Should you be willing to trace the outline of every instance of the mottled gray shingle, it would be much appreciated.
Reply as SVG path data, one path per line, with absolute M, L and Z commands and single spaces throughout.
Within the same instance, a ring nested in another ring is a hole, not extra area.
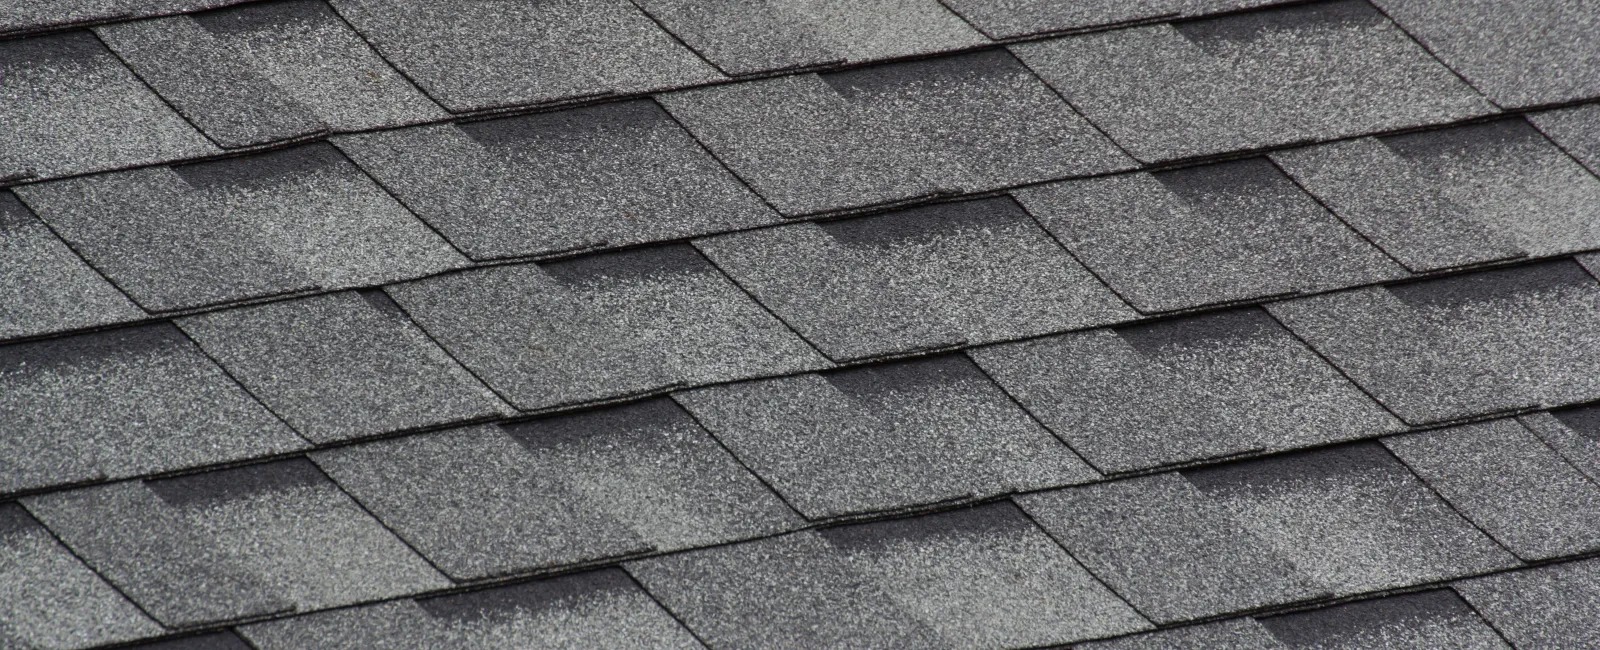
M 1568 153 L 1588 167 L 1592 172 L 1600 173 L 1600 104 L 1588 104 L 1561 109 L 1529 114 L 1527 118 Z
M 1167 17 L 1190 16 L 1275 4 L 1286 0 L 1074 0 L 1067 2 L 1055 0 L 943 0 L 946 4 L 992 38 L 1010 38 L 1044 33 L 1068 31 Z
M 1510 646 L 1465 602 L 1451 590 L 1443 589 L 1366 600 L 1309 611 L 1259 619 L 1261 624 L 1279 641 L 1283 650 L 1385 650 L 1403 648 L 1448 648 L 1452 650 L 1512 650 Z
M 1253 618 L 1245 617 L 1213 623 L 1173 628 L 1157 632 L 1074 646 L 1075 650 L 1287 650 L 1271 633 Z
M 56 28 L 63 26 L 142 16 L 153 16 L 225 6 L 248 0 L 57 0 L 50 2 L 39 2 L 35 0 L 2 0 L 0 4 L 0 34 L 6 34 Z
M 177 637 L 127 647 L 131 650 L 256 650 L 232 631 L 217 632 Z
M 1595 621 L 1600 619 L 1600 560 L 1589 560 L 1551 565 L 1460 582 L 1454 586 L 1484 617 L 1521 650 L 1594 650 L 1600 647 L 1600 638 L 1595 635 Z
M 1568 462 L 1595 482 L 1600 483 L 1600 405 L 1589 404 L 1575 407 L 1520 416 L 1519 420 Z
M 7 262 L 0 266 L 0 339 L 10 338 L 105 325 L 142 318 L 145 314 L 73 252 L 9 192 L 0 192 L 0 258 Z

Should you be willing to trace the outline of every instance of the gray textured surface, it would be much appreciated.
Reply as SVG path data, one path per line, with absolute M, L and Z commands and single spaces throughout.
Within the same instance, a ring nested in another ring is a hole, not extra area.
M 820 75 L 808 74 L 673 93 L 659 100 L 719 157 L 785 215 L 816 213 L 925 198 L 942 193 L 968 192 L 1127 168 L 1132 162 L 1009 54 L 996 50 L 882 65 Z
M 1600 248 L 1600 182 L 1522 119 L 1513 119 L 1434 131 L 1349 141 L 1273 154 L 1273 158 L 1324 204 L 1412 270 L 1434 270 L 1526 255 L 1540 257 Z
M 1403 277 L 1405 271 L 1337 219 L 1264 158 L 1251 159 L 1161 172 L 1110 176 L 1028 188 L 1016 193 L 1017 198 L 1084 263 L 1142 312 L 1160 312 L 1300 292 L 1313 292 Z
M 7 261 L 0 268 L 0 339 L 34 335 L 110 324 L 142 318 L 145 314 L 73 252 L 9 192 L 0 192 L 0 258 Z
M 419 324 L 466 365 L 520 408 L 534 409 L 662 390 L 666 388 L 822 368 L 828 362 L 747 296 L 688 245 L 674 245 L 598 255 L 542 265 L 528 264 L 480 269 L 391 287 L 386 290 Z
M 1053 0 L 943 0 L 947 5 L 987 34 L 995 38 L 1010 38 L 1044 33 L 1070 31 L 1137 21 L 1198 15 L 1275 4 L 1285 0 L 1088 0 L 1061 1 Z
M 1103 471 L 1122 472 L 1261 450 L 1280 450 L 1377 435 L 1402 429 L 1402 425 L 1257 307 L 987 347 L 970 351 L 980 365 L 1037 417 Z
M 1448 648 L 1452 650 L 1512 650 L 1510 646 L 1465 602 L 1451 590 L 1441 589 L 1361 601 L 1305 612 L 1260 619 L 1260 623 L 1280 641 L 1284 650 L 1382 650 L 1394 648 Z
M 1440 421 L 1501 410 L 1580 402 L 1600 397 L 1600 352 L 1590 343 L 1600 323 L 1600 284 L 1572 260 L 1561 260 L 1525 266 L 1325 295 L 1273 304 L 1268 309 L 1359 385 L 1410 423 Z
M 833 359 L 852 359 L 1025 337 L 1131 319 L 1134 313 L 1045 233 L 1013 200 L 997 198 L 915 208 L 883 215 L 752 231 L 698 240 L 695 246 L 776 314 Z
M 380 290 L 361 293 L 345 292 L 205 314 L 179 320 L 179 325 L 234 377 L 306 438 L 321 443 L 515 412 L 453 360 L 406 317 Z
M 1600 647 L 1600 638 L 1594 634 L 1595 621 L 1600 619 L 1600 560 L 1590 560 L 1541 567 L 1460 582 L 1454 586 L 1483 616 L 1521 650 L 1593 650 Z
M 474 0 L 464 3 L 435 0 L 334 0 L 330 3 L 384 55 L 445 107 L 456 112 L 541 103 L 617 93 L 634 93 L 712 81 L 722 76 L 626 0 L 560 0 L 532 3 L 515 0 Z
M 466 264 L 464 258 L 327 143 L 316 143 L 275 152 L 191 165 L 151 168 L 18 187 L 17 194 L 86 258 L 148 310 L 175 310 L 318 288 L 327 289 L 368 285 L 426 275 Z
M 34 0 L 6 0 L 0 3 L 0 34 L 32 31 L 69 25 L 139 16 L 151 16 L 225 6 L 247 0 L 63 0 L 45 3 Z
M 1253 618 L 1245 617 L 1208 624 L 1185 626 L 1142 635 L 1130 636 L 1108 641 L 1088 643 L 1073 647 L 1079 650 L 1285 650 L 1284 646 L 1264 627 Z
M 1569 408 L 1520 416 L 1519 420 L 1558 454 L 1593 481 L 1600 483 L 1600 405 L 1590 404 Z
M 1584 164 L 1593 172 L 1600 173 L 1600 104 L 1589 104 L 1555 110 L 1529 114 L 1528 119 L 1567 152 Z
M 644 100 L 459 125 L 438 125 L 340 138 L 336 143 L 410 207 L 470 255 L 478 259 L 536 255 L 594 247 L 623 245 L 752 227 L 777 222 L 779 217 L 719 164 L 651 100 Z
M 1013 50 L 1081 112 L 1141 161 L 1162 161 L 1310 140 L 1318 140 L 1457 120 L 1491 112 L 1493 107 L 1367 3 L 1348 0 L 1262 10 L 1189 22 L 1133 28 L 1012 46 Z
M 252 399 L 173 326 L 162 324 L 0 347 L 0 412 L 5 412 L 7 435 L 0 437 L 0 493 L 85 480 L 123 477 L 292 451 L 306 443 Z
M 940 501 L 1085 482 L 1099 476 L 1065 446 L 1025 414 L 964 357 L 954 355 L 835 372 L 736 384 L 674 394 L 714 435 L 807 516 L 816 518 L 899 508 Z

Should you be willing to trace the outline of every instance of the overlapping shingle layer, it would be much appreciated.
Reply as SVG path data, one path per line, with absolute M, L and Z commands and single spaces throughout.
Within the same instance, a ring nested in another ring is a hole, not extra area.
M 1441 0 L 797 1 L 0 0 L 0 329 L 0 649 L 602 648 L 1567 649 L 1600 646 L 1600 90 L 1600 8 L 1590 2 Z

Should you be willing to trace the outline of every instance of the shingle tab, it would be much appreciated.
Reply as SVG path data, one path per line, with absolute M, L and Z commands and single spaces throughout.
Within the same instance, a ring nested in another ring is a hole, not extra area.
M 159 324 L 0 347 L 0 412 L 6 413 L 7 435 L 0 437 L 0 493 L 87 480 L 123 477 L 292 451 L 306 443 L 252 399 L 171 324 Z
M 154 310 L 175 310 L 298 291 L 368 285 L 426 275 L 468 263 L 462 256 L 328 144 L 316 143 L 290 149 L 219 161 L 121 172 L 18 187 L 16 192 L 52 227 L 142 306 Z
M 331 0 L 331 4 L 390 60 L 446 108 L 456 112 L 545 103 L 610 94 L 634 93 L 715 81 L 722 76 L 626 0 L 559 0 L 531 3 L 515 0 L 473 0 L 467 3 L 436 0 Z
M 474 648 L 511 647 L 555 650 L 606 649 L 629 650 L 692 650 L 704 648 L 620 569 L 607 570 L 418 600 L 402 600 L 251 625 L 241 630 L 260 650 L 362 650 L 376 646 L 392 650 L 432 650 L 438 648 Z
M 1246 617 L 1207 624 L 1178 627 L 1147 634 L 1138 635 L 1074 646 L 1074 650 L 1285 650 L 1282 644 L 1264 627 L 1254 619 Z
M 747 296 L 687 244 L 594 255 L 560 262 L 484 268 L 390 287 L 386 290 L 436 340 L 521 409 L 529 410 L 658 391 L 672 387 L 816 369 L 829 365 L 820 355 Z
M 7 262 L 0 266 L 0 339 L 34 335 L 110 324 L 143 318 L 145 314 L 73 252 L 9 192 L 0 192 L 0 258 Z
M 1595 482 L 1600 483 L 1600 405 L 1588 404 L 1581 406 L 1520 416 L 1519 420 L 1564 459 Z
M 780 532 L 796 527 L 800 519 L 674 404 L 661 398 L 638 404 L 494 428 L 481 427 L 366 444 L 316 454 L 315 459 L 341 484 L 454 578 L 467 579 L 591 561 L 650 550 L 664 551 Z
M 1271 157 L 1322 202 L 1407 267 L 1419 272 L 1525 256 L 1550 256 L 1600 247 L 1600 181 L 1523 120 L 1514 119 L 1396 136 L 1371 137 L 1276 153 Z
M 1015 196 L 1082 261 L 1138 309 L 1148 312 L 1161 312 L 1291 293 L 1333 289 L 1398 278 L 1406 272 L 1338 220 L 1264 158 L 1251 159 L 1161 172 L 1118 175 L 1034 187 L 1016 192 Z
M 711 150 L 785 215 L 793 216 L 916 200 L 943 193 L 962 193 L 1127 168 L 1132 162 L 1013 57 L 1000 49 L 823 74 L 797 75 L 674 93 L 658 98 Z
M 1512 650 L 1510 646 L 1465 602 L 1451 590 L 1443 589 L 1366 600 L 1315 610 L 1260 619 L 1260 623 L 1271 632 L 1285 650 L 1386 650 L 1394 648 L 1449 648 L 1453 650 Z
M 688 0 L 641 0 L 638 4 L 668 29 L 724 72 L 736 75 L 848 62 L 859 62 L 934 53 L 985 44 L 989 41 L 935 0 L 781 0 L 696 2 Z
M 232 375 L 298 431 L 314 442 L 328 442 L 399 430 L 432 426 L 514 412 L 427 337 L 379 289 L 363 293 L 345 292 L 217 312 L 181 319 L 178 324 Z
M 87 31 L 75 32 L 0 42 L 0 135 L 0 181 L 19 178 L 47 178 L 213 154 L 220 151 L 158 97 Z
M 177 627 L 284 611 L 333 607 L 447 586 L 449 582 L 368 515 L 308 461 L 302 458 L 151 481 L 122 483 L 28 498 L 23 503 L 86 561 L 165 624 Z
M 1600 284 L 1573 260 L 1562 260 L 1525 266 L 1324 295 L 1273 304 L 1267 308 L 1348 376 L 1406 421 L 1416 423 L 1451 420 L 1499 411 L 1578 402 L 1600 397 L 1600 352 L 1589 343 L 1600 324 Z
M 1180 23 L 1126 29 L 1012 46 L 1013 50 L 1080 111 L 1141 161 L 1163 161 L 1312 140 L 1327 139 L 1457 120 L 1488 113 L 1494 108 L 1365 1 L 1347 0 L 1268 9 Z
M 610 245 L 614 246 L 747 228 L 777 222 L 779 217 L 719 164 L 653 101 L 643 100 L 458 125 L 438 125 L 340 138 L 336 143 L 408 205 L 470 255 L 478 259 L 536 255 Z
M 1398 431 L 1402 425 L 1259 308 L 1250 308 L 975 349 L 970 354 L 1000 385 L 1101 471 L 1120 472 L 1263 450 L 1283 450 Z
M 1134 3 L 1123 0 L 1076 0 L 1068 3 L 1051 0 L 942 0 L 950 7 L 989 36 L 1000 39 L 1074 30 L 1168 17 L 1202 15 L 1281 3 L 1287 0 L 1140 0 Z
M 947 356 L 681 392 L 673 396 L 729 448 L 807 516 L 817 518 L 910 507 L 934 502 L 1091 481 L 1099 476 L 1018 407 L 963 356 Z
M 1133 319 L 1134 313 L 1045 233 L 1016 203 L 1003 197 L 914 208 L 884 215 L 751 231 L 695 241 L 695 245 L 742 286 L 833 359 L 853 359 L 1017 338 Z
M 213 633 L 179 637 L 128 647 L 128 650 L 255 650 L 235 633 L 230 631 L 223 631 Z
M 1593 650 L 1600 647 L 1600 637 L 1595 636 L 1595 621 L 1600 619 L 1600 560 L 1590 560 L 1551 565 L 1465 581 L 1455 585 L 1455 589 L 1509 640 L 1521 650 Z
M 60 0 L 52 2 L 35 2 L 28 0 L 13 0 L 6 3 L 0 17 L 0 35 L 57 28 L 62 26 L 128 18 L 139 16 L 153 16 L 218 7 L 248 1 L 244 0 Z
M 1529 114 L 1527 118 L 1568 153 L 1588 167 L 1593 172 L 1600 174 L 1600 104 L 1588 104 L 1550 111 Z

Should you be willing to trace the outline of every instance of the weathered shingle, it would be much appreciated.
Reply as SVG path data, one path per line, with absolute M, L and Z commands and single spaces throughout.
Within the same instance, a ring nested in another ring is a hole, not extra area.
M 1141 311 L 1160 312 L 1293 293 L 1341 288 L 1401 277 L 1405 271 L 1343 224 L 1264 158 L 1251 159 L 1154 173 L 1138 173 L 1064 182 L 1017 191 L 1016 197 L 1085 264 Z
M 210 313 L 178 320 L 180 326 L 234 377 L 309 440 L 325 442 L 473 419 L 514 412 L 427 337 L 379 289 L 361 293 L 345 292 Z
M 298 291 L 368 285 L 426 275 L 467 263 L 465 259 L 331 146 L 319 143 L 274 152 L 212 162 L 120 172 L 19 187 L 16 191 L 56 231 L 143 307 L 153 310 L 175 310 Z
M 560 262 L 484 268 L 390 287 L 386 291 L 443 346 L 518 407 L 529 410 L 663 390 L 671 387 L 822 368 L 828 362 L 734 285 L 691 247 L 682 244 L 595 255 Z
M 1402 418 L 1414 423 L 1449 420 L 1499 411 L 1578 402 L 1600 397 L 1600 352 L 1590 342 L 1600 325 L 1600 284 L 1573 260 L 1559 261 L 1344 292 L 1272 304 L 1268 309 L 1347 375 Z
M 1519 420 L 1569 463 L 1596 483 L 1600 483 L 1600 405 L 1587 404 L 1580 406 L 1520 416 Z
M 0 339 L 10 338 L 105 325 L 142 318 L 145 314 L 73 252 L 9 192 L 0 192 L 0 259 L 7 260 L 0 268 Z
M 1600 248 L 1600 181 L 1523 120 L 1514 119 L 1396 136 L 1371 137 L 1276 153 L 1271 157 L 1324 204 L 1407 267 L 1419 272 L 1525 256 L 1547 256 Z
M 1373 0 L 1383 10 L 1438 57 L 1501 106 L 1518 107 L 1562 102 L 1600 96 L 1600 35 L 1600 8 L 1589 2 L 1498 2 L 1494 0 Z
M 1264 627 L 1254 619 L 1246 617 L 1206 624 L 1178 627 L 1151 633 L 1074 646 L 1074 650 L 1285 650 L 1281 643 Z
M 1069 2 L 1049 0 L 944 0 L 945 3 L 985 33 L 995 38 L 1010 38 L 1044 33 L 1069 31 L 1136 21 L 1234 10 L 1279 3 L 1285 0 L 1142 0 L 1131 2 L 1124 0 L 1076 0 Z
M 225 6 L 248 0 L 61 0 L 50 2 L 36 2 L 29 0 L 13 0 L 6 3 L 0 13 L 0 35 L 56 28 L 63 26 L 142 16 L 153 16 Z
M 241 630 L 260 650 L 361 650 L 377 646 L 391 650 L 431 650 L 439 648 L 536 648 L 542 650 L 692 650 L 704 648 L 620 569 L 608 570 L 417 600 L 408 599 L 251 625 Z
M 543 103 L 619 93 L 634 93 L 712 81 L 722 76 L 626 0 L 561 0 L 533 3 L 516 0 L 472 0 L 466 3 L 434 0 L 332 0 L 331 4 L 385 56 L 445 107 L 458 112 Z
M 1080 111 L 1141 161 L 1163 161 L 1312 140 L 1327 139 L 1457 120 L 1491 112 L 1493 107 L 1366 2 L 1347 0 L 1275 8 L 1185 22 L 1118 30 L 1014 46 L 1013 50 Z
M 673 119 L 649 99 L 458 125 L 437 125 L 339 138 L 337 144 L 416 212 L 475 259 L 536 255 L 610 245 L 614 246 L 753 227 L 778 221 L 777 215 L 714 160 Z
M 1129 320 L 1134 313 L 1045 233 L 1016 203 L 1003 197 L 914 208 L 883 215 L 759 230 L 699 240 L 694 243 L 724 271 L 831 358 L 852 359 L 1016 338 Z
M 4 412 L 6 434 L 0 439 L 0 493 L 102 478 L 118 478 L 285 452 L 303 447 L 305 442 L 253 400 L 172 325 L 159 324 L 0 347 L 0 412 Z
M 1600 647 L 1600 637 L 1595 636 L 1595 621 L 1600 619 L 1600 560 L 1591 560 L 1551 565 L 1460 582 L 1454 586 L 1477 610 L 1518 648 L 1524 650 L 1592 650 Z
M 0 125 L 0 181 L 19 178 L 46 178 L 214 154 L 219 150 L 144 85 L 91 32 L 75 32 L 0 42 Z
M 373 519 L 305 458 L 150 481 L 120 483 L 28 498 L 23 503 L 82 558 L 164 624 L 177 627 L 298 609 L 333 607 L 447 586 L 448 581 Z
M 673 93 L 659 100 L 721 159 L 783 213 L 792 216 L 915 200 L 943 193 L 970 192 L 1126 168 L 1132 163 L 1023 65 L 1004 51 L 992 50 L 822 74 L 807 74 Z
M 1098 475 L 1017 406 L 963 356 L 948 356 L 716 387 L 674 395 L 723 443 L 807 516 L 817 518 L 901 508 L 941 501 L 1083 482 L 1096 479 Z
M 1529 114 L 1527 118 L 1568 153 L 1588 167 L 1592 172 L 1600 173 L 1600 104 L 1588 104 L 1561 109 Z
M 1262 450 L 1279 450 L 1376 435 L 1401 429 L 1401 424 L 1257 307 L 981 348 L 971 353 L 982 367 L 1034 414 L 1102 471 L 1121 472 Z
M 1286 650 L 1385 650 L 1395 648 L 1449 648 L 1453 650 L 1512 650 L 1510 646 L 1471 607 L 1452 591 L 1442 589 L 1360 601 L 1321 609 L 1260 619 L 1260 623 L 1280 642 L 1276 646 Z

